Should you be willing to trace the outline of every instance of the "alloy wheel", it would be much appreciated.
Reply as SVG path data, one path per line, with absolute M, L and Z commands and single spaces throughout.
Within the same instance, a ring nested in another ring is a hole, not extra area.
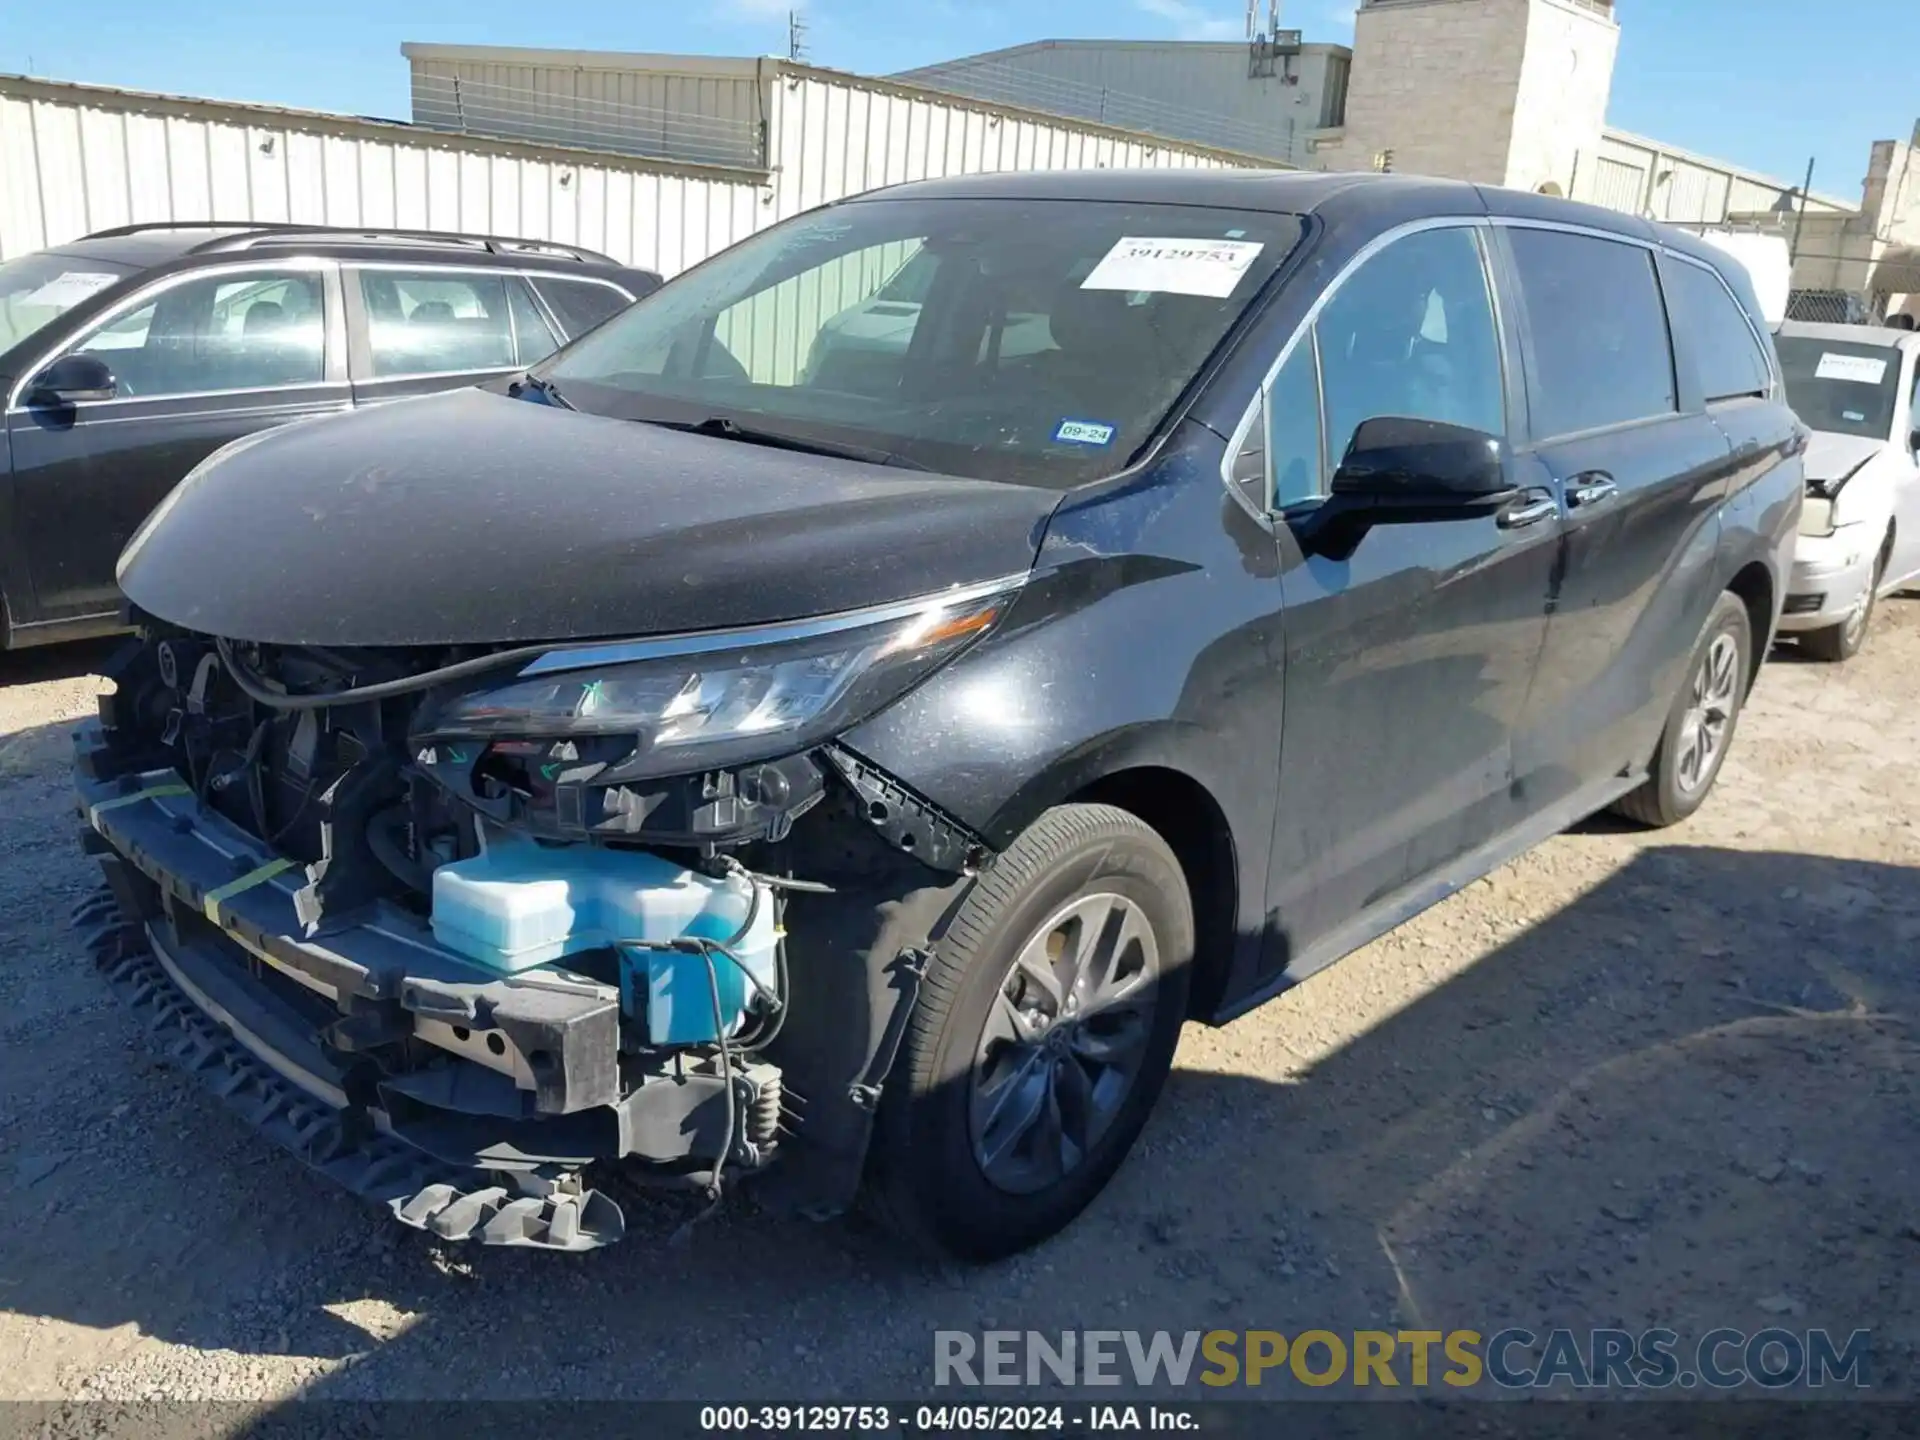
M 1724 633 L 1714 636 L 1692 680 L 1688 708 L 1681 728 L 1674 775 L 1679 789 L 1689 796 L 1701 790 L 1713 777 L 1726 746 L 1738 700 L 1740 653 L 1735 636 Z
M 1862 642 L 1874 608 L 1878 588 L 1885 570 L 1885 558 L 1884 553 L 1876 563 L 1869 581 L 1850 609 L 1844 621 L 1843 638 L 1847 651 L 1856 651 Z
M 1057 912 L 1023 942 L 993 999 L 980 1040 L 970 1081 L 969 1126 L 974 1159 L 988 1183 L 1009 1194 L 1030 1194 L 1050 1186 L 1081 1165 L 1118 1114 L 1135 1082 L 1152 1035 L 1161 955 L 1153 930 L 1138 904 L 1114 892 L 1081 896 Z

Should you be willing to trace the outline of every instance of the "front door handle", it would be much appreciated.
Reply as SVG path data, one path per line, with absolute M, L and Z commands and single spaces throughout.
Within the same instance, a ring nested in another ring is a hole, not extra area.
M 1602 471 L 1590 471 L 1574 476 L 1568 483 L 1566 489 L 1568 503 L 1571 508 L 1591 508 L 1614 498 L 1618 492 L 1618 488 L 1612 476 Z
M 1552 497 L 1529 491 L 1509 502 L 1497 515 L 1497 524 L 1504 529 L 1518 529 L 1534 525 L 1555 517 L 1558 513 L 1558 505 Z

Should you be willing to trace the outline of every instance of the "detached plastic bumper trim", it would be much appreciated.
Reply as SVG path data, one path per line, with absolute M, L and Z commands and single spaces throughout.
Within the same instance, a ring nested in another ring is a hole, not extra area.
M 89 953 L 120 1000 L 144 1023 L 158 1052 L 197 1078 L 259 1133 L 349 1192 L 386 1206 L 400 1222 L 450 1240 L 477 1239 L 484 1244 L 576 1251 L 600 1248 L 624 1237 L 624 1217 L 618 1205 L 600 1192 L 583 1188 L 573 1173 L 554 1179 L 451 1168 L 379 1129 L 377 1112 L 348 1110 L 330 1102 L 345 1098 L 331 1082 L 270 1049 L 260 1037 L 228 1027 L 141 925 L 125 915 L 113 893 L 105 887 L 79 904 L 74 915 Z

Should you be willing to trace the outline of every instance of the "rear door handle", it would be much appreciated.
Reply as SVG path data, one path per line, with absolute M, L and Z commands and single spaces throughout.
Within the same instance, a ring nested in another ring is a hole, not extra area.
M 1618 487 L 1611 475 L 1602 471 L 1590 471 L 1574 476 L 1568 483 L 1566 489 L 1568 503 L 1571 508 L 1591 508 L 1614 498 L 1618 492 Z
M 1504 529 L 1518 529 L 1534 525 L 1555 517 L 1560 509 L 1553 497 L 1530 491 L 1509 502 L 1497 515 L 1497 524 Z

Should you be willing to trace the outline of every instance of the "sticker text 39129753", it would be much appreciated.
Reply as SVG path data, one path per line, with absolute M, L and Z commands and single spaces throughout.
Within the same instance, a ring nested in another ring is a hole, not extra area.
M 1265 247 L 1262 243 L 1250 241 L 1128 236 L 1120 238 L 1082 283 L 1082 289 L 1178 294 L 1217 298 L 1228 297 Z

